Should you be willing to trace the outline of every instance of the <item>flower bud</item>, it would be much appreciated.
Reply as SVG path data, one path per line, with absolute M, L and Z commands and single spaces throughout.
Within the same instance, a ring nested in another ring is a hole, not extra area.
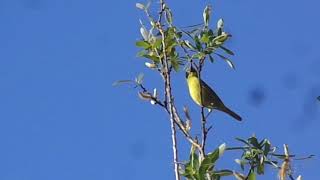
M 157 103 L 156 101 L 158 94 L 157 95 L 157 90 L 158 89 L 154 88 L 152 98 L 150 101 L 151 104 L 154 105 Z
M 203 18 L 205 26 L 208 27 L 210 18 L 211 11 L 212 7 L 209 5 L 207 6 L 206 6 L 203 12 Z
M 221 157 L 225 151 L 226 147 L 226 144 L 224 143 L 220 145 L 219 148 L 219 157 Z
M 153 93 L 153 97 L 156 98 L 157 98 L 158 95 L 157 90 L 158 89 L 154 88 Z
M 150 102 L 153 106 L 154 104 L 155 106 L 156 102 L 155 100 L 151 100 Z
M 223 19 L 219 19 L 217 23 L 217 28 L 219 29 L 223 28 L 224 24 L 224 23 Z

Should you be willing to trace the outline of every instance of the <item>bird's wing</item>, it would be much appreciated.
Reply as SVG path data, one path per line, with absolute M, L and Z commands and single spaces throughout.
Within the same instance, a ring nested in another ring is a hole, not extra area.
M 214 103 L 216 104 L 213 105 L 214 107 L 223 105 L 224 106 L 222 101 L 214 91 L 202 80 L 201 79 L 201 83 L 202 91 L 203 93 L 208 95 L 211 98 L 209 99 L 214 99 Z

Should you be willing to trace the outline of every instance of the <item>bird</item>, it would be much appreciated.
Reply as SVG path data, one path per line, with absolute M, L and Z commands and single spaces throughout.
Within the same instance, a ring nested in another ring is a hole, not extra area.
M 186 76 L 189 92 L 191 97 L 196 104 L 202 107 L 207 108 L 211 110 L 215 109 L 223 112 L 226 113 L 235 119 L 239 121 L 243 120 L 240 116 L 227 107 L 226 107 L 222 101 L 214 91 L 202 80 L 198 78 L 198 74 L 196 70 L 191 66 L 186 72 Z M 200 92 L 200 88 L 201 86 L 201 90 Z

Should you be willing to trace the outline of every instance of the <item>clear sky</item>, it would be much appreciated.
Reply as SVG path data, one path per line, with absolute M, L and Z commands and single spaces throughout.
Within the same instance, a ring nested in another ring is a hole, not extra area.
M 103 180 L 112 180 L 173 179 L 170 128 L 168 118 L 161 109 L 138 99 L 136 90 L 128 87 L 112 87 L 111 84 L 118 79 L 134 78 L 140 71 L 146 74 L 145 84 L 148 88 L 161 87 L 159 83 L 161 79 L 153 72 L 144 67 L 145 60 L 136 58 L 137 49 L 133 43 L 140 38 L 138 20 L 144 16 L 135 6 L 136 1 L 122 0 L 117 1 L 97 0 L 88 1 L 80 0 L 0 0 L 0 180 Z M 208 143 L 208 149 L 213 149 L 225 141 L 228 146 L 239 145 L 233 137 L 248 137 L 254 133 L 261 138 L 268 138 L 281 149 L 283 143 L 288 143 L 292 152 L 301 155 L 314 154 L 319 155 L 320 102 L 316 102 L 316 96 L 320 94 L 320 61 L 319 48 L 320 36 L 319 11 L 320 3 L 316 0 L 281 0 L 257 1 L 253 0 L 239 1 L 203 1 L 197 0 L 179 1 L 167 0 L 174 13 L 174 21 L 180 26 L 192 25 L 202 22 L 202 9 L 210 2 L 213 6 L 213 25 L 218 18 L 224 18 L 227 31 L 234 36 L 227 46 L 237 54 L 233 59 L 237 70 L 231 70 L 225 62 L 219 60 L 207 67 L 203 76 L 204 80 L 213 87 L 229 107 L 241 114 L 244 120 L 241 124 L 222 113 L 215 113 L 210 119 L 214 127 Z M 199 116 L 199 109 L 188 96 L 183 72 L 173 77 L 175 95 L 180 111 L 184 105 L 189 105 L 196 127 Z M 302 174 L 307 179 L 317 179 L 320 162 L 316 159 L 297 162 L 293 165 L 297 174 Z M 218 163 L 221 168 L 228 167 L 239 169 L 237 164 L 228 155 Z M 276 173 L 269 168 L 266 176 L 260 179 L 275 179 Z M 182 160 L 187 156 L 189 148 L 179 148 Z M 181 146 L 188 146 L 184 139 L 179 138 Z

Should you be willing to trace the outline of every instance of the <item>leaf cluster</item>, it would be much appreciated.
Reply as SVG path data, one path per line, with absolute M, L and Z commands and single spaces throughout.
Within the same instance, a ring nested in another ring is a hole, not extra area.
M 195 151 L 195 148 L 192 146 L 190 153 L 189 161 L 186 163 L 183 170 L 181 170 L 181 174 L 189 180 L 207 180 L 209 175 L 210 179 L 214 179 L 218 180 L 219 179 L 223 176 L 228 176 L 233 174 L 234 173 L 230 170 L 225 169 L 221 170 L 217 170 L 215 167 L 216 163 L 217 160 L 221 157 L 225 150 L 225 144 L 222 144 L 216 149 L 210 153 L 208 153 L 203 160 L 200 159 L 198 155 Z
M 140 30 L 142 38 L 136 42 L 136 46 L 142 49 L 138 54 L 139 57 L 144 57 L 150 61 L 147 63 L 152 63 L 152 69 L 162 70 L 162 65 L 161 63 L 165 56 L 169 63 L 170 67 L 177 71 L 185 64 L 190 63 L 197 65 L 192 61 L 203 61 L 207 58 L 210 62 L 214 62 L 214 58 L 217 57 L 227 62 L 230 67 L 234 68 L 234 63 L 226 56 L 235 54 L 223 45 L 230 39 L 231 35 L 224 31 L 224 21 L 220 18 L 215 28 L 210 28 L 209 21 L 211 14 L 211 6 L 207 6 L 204 10 L 203 15 L 203 23 L 193 26 L 181 28 L 178 27 L 173 24 L 173 16 L 171 11 L 167 4 L 164 8 L 165 14 L 165 22 L 155 20 L 150 15 L 148 5 L 143 5 L 138 2 L 137 7 L 145 11 L 150 22 L 150 26 L 148 29 L 141 21 L 141 26 Z M 162 39 L 159 29 L 159 25 L 163 29 L 165 34 L 164 39 Z

